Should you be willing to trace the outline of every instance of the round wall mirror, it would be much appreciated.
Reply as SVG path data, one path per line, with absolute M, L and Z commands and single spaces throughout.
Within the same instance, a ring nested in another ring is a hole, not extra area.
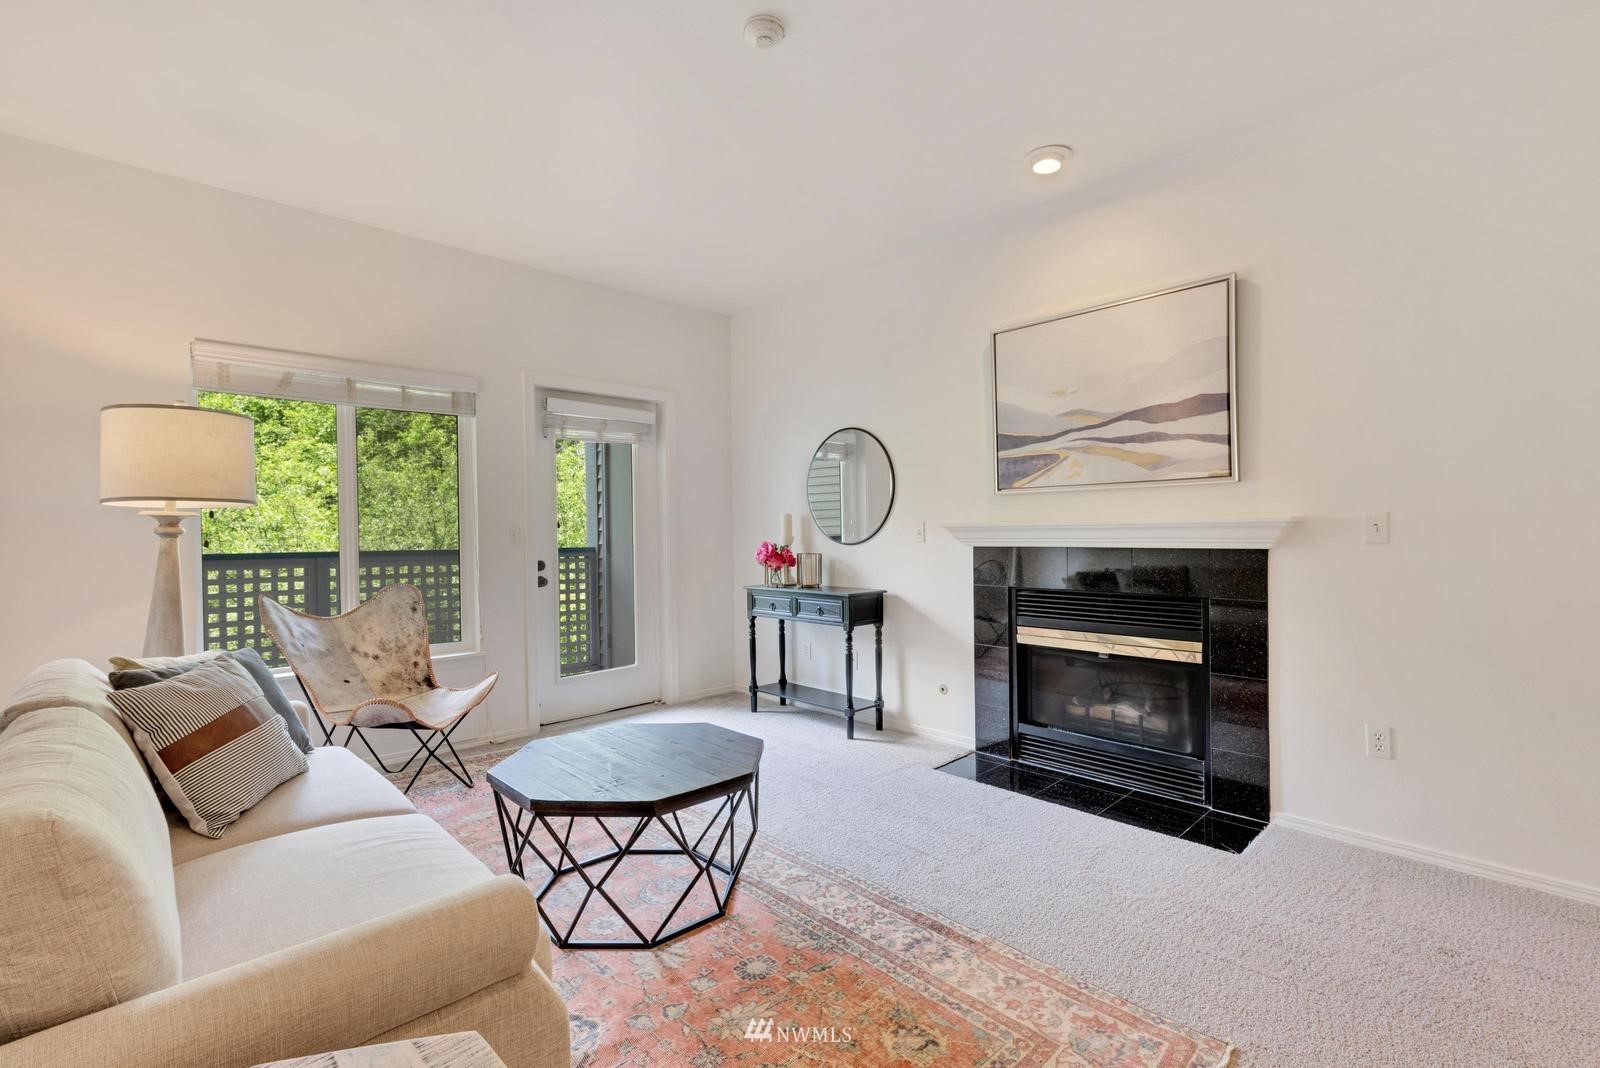
M 856 544 L 867 541 L 881 529 L 891 510 L 895 493 L 894 470 L 886 449 L 876 436 L 865 430 L 851 427 L 841 429 L 827 436 L 815 452 L 808 467 L 806 488 L 809 507 L 815 525 L 835 543 Z

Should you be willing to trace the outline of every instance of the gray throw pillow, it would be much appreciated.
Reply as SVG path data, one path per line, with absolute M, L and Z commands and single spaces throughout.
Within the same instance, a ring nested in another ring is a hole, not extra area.
M 310 753 L 313 747 L 307 732 L 269 668 L 253 648 L 245 647 L 220 654 L 239 664 L 258 685 L 271 708 L 284 720 L 291 740 L 302 753 Z M 210 654 L 200 654 L 192 657 L 174 658 L 160 666 L 145 666 L 125 668 L 111 671 L 108 676 L 113 690 L 121 690 L 144 686 L 178 676 L 214 657 Z

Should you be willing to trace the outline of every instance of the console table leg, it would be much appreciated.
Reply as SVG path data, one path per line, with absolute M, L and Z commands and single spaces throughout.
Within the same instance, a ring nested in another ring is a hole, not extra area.
M 845 699 L 847 723 L 847 739 L 854 739 L 853 676 L 854 665 L 853 650 L 853 628 L 846 627 L 845 632 Z
M 883 692 L 883 627 L 881 621 L 875 625 L 875 659 L 876 693 L 875 705 L 876 717 L 875 729 L 879 731 L 883 730 L 883 711 L 884 707 Z
M 750 711 L 754 714 L 758 709 L 757 648 L 756 617 L 752 614 L 749 618 L 749 646 L 750 680 L 749 688 L 750 702 Z
M 778 645 L 779 683 L 780 687 L 787 687 L 786 666 L 786 627 L 785 620 L 778 619 Z M 786 698 L 779 696 L 779 705 L 784 707 L 788 703 Z

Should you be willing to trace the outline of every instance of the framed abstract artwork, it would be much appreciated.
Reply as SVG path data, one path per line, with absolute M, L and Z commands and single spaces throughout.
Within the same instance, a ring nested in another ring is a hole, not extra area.
M 994 409 L 996 489 L 998 493 L 1238 479 L 1237 407 L 1235 381 L 1235 276 L 1229 274 L 1002 330 L 993 333 Z

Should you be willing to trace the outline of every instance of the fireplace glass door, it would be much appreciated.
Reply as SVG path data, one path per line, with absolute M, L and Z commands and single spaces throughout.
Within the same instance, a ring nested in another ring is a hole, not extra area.
M 1178 755 L 1201 758 L 1205 756 L 1206 672 L 1202 665 L 1023 646 L 1029 661 L 1024 677 L 1028 691 L 1022 704 L 1022 722 Z

